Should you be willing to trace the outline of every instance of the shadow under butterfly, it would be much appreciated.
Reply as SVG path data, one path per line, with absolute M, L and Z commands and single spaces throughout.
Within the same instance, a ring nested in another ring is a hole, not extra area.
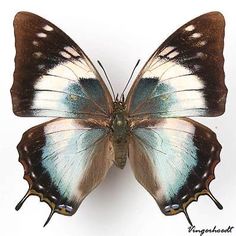
M 51 212 L 45 224 L 47 224 L 55 212 L 65 215 L 73 215 L 85 197 L 102 181 L 113 164 L 122 169 L 128 156 L 137 181 L 153 196 L 164 215 L 172 215 L 183 212 L 192 226 L 186 208 L 191 202 L 197 200 L 200 195 L 208 195 L 221 210 L 222 207 L 209 190 L 209 184 L 214 178 L 214 168 L 220 160 L 221 147 L 214 132 L 201 124 L 186 117 L 205 116 L 219 116 L 224 114 L 227 89 L 224 83 L 223 58 L 224 18 L 220 12 L 211 12 L 200 16 L 182 26 L 165 41 L 153 54 L 139 73 L 125 100 L 124 92 L 119 96 L 112 98 L 103 80 L 87 56 L 64 32 L 48 21 L 34 14 L 20 11 L 15 17 L 14 24 L 16 43 L 16 51 L 14 81 L 11 91 L 14 112 L 17 116 L 60 117 L 32 128 L 25 132 L 18 146 L 19 160 L 24 165 L 24 177 L 28 182 L 29 188 L 26 194 L 16 207 L 17 211 L 30 195 L 36 195 L 50 206 Z

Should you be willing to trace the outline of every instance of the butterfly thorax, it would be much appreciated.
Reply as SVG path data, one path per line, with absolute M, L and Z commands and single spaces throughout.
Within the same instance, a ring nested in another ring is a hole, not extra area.
M 126 114 L 125 109 L 125 103 L 121 101 L 116 101 L 114 102 L 113 103 L 113 115 L 112 120 L 111 127 L 113 134 L 112 138 L 115 155 L 115 165 L 120 168 L 124 168 L 126 162 L 128 150 L 128 138 L 129 128 Z

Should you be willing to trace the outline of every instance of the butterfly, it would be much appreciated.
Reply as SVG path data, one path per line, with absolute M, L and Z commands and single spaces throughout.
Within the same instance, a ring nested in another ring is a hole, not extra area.
M 86 196 L 100 184 L 113 164 L 122 170 L 128 157 L 137 181 L 151 194 L 164 214 L 169 216 L 183 212 L 192 226 L 186 207 L 201 195 L 208 195 L 214 202 L 218 208 L 222 210 L 222 205 L 218 202 L 209 189 L 210 182 L 215 178 L 214 170 L 220 159 L 221 146 L 216 137 L 215 133 L 203 125 L 187 117 L 212 117 L 224 114 L 227 91 L 224 81 L 223 59 L 224 29 L 224 16 L 218 12 L 212 12 L 199 16 L 181 27 L 169 37 L 153 54 L 141 70 L 133 84 L 125 100 L 124 93 L 113 98 L 98 72 L 90 60 L 77 44 L 52 23 L 32 13 L 26 12 L 18 12 L 14 20 L 14 28 L 16 43 L 16 50 L 14 80 L 11 90 L 13 110 L 17 116 L 32 117 L 58 117 L 52 120 L 34 127 L 25 132 L 18 146 L 19 160 L 24 168 L 24 177 L 29 185 L 28 191 L 16 207 L 18 211 L 29 195 L 35 195 L 50 206 L 51 211 L 45 225 L 49 222 L 54 213 L 70 216 L 74 214 Z

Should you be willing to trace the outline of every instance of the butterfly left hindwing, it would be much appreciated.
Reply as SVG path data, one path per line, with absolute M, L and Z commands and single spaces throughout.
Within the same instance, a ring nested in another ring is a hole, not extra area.
M 41 201 L 48 203 L 52 210 L 50 218 L 54 212 L 66 215 L 70 215 L 74 214 L 84 198 L 102 181 L 112 164 L 114 152 L 110 140 L 110 134 L 108 129 L 95 121 L 87 121 L 76 119 L 56 119 L 32 128 L 24 133 L 21 141 L 18 146 L 19 156 L 19 161 L 23 164 L 25 172 L 23 177 L 29 182 L 29 190 L 25 196 L 16 208 L 18 210 L 29 195 L 35 195 L 39 196 Z

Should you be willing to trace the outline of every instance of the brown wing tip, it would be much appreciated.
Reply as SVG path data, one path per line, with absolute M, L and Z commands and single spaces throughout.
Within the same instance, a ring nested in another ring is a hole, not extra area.
M 20 11 L 18 12 L 17 12 L 14 18 L 14 22 L 22 19 L 23 17 L 28 16 L 37 16 L 37 17 L 39 16 L 35 14 L 30 12 L 24 11 Z
M 21 11 L 17 13 L 16 14 L 14 18 L 13 23 L 14 27 L 16 27 L 20 21 L 22 21 L 25 17 L 26 16 L 31 14 L 33 14 L 28 12 L 22 11 Z
M 224 16 L 221 12 L 217 11 L 210 11 L 212 12 L 208 12 L 203 14 L 196 18 L 206 17 L 210 18 L 209 17 L 213 19 L 220 20 L 224 22 Z
M 209 12 L 202 15 L 210 15 L 215 16 L 224 17 L 222 13 L 219 11 L 213 11 Z

